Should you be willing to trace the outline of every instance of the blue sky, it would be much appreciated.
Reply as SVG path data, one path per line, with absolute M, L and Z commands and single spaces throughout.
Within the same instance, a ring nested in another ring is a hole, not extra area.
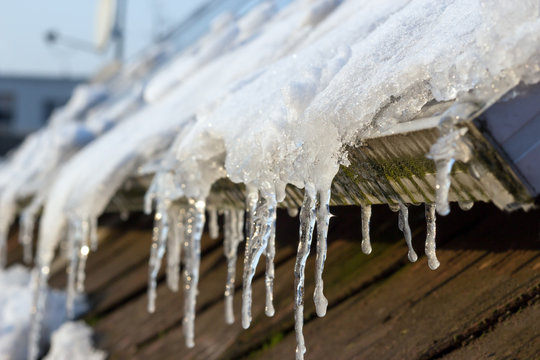
M 96 71 L 111 58 L 111 52 L 105 55 L 98 56 L 57 45 L 50 46 L 43 41 L 46 30 L 56 29 L 59 33 L 86 40 L 92 41 L 94 36 L 94 28 L 97 0 L 0 0 L 0 74 L 24 74 L 58 76 L 88 76 Z M 150 43 L 155 35 L 166 30 L 183 19 L 199 6 L 202 0 L 128 0 L 126 53 L 128 57 L 136 53 Z

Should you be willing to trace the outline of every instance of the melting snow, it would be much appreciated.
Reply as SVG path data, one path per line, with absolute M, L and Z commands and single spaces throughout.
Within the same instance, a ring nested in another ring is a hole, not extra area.
M 448 214 L 449 175 L 455 161 L 468 161 L 473 148 L 462 138 L 466 130 L 461 123 L 518 84 L 540 81 L 540 5 L 538 1 L 400 0 L 297 0 L 280 10 L 274 1 L 265 1 L 240 18 L 226 13 L 215 20 L 206 36 L 174 55 L 168 44 L 158 46 L 109 82 L 77 89 L 70 104 L 54 115 L 51 125 L 30 137 L 0 168 L 0 263 L 5 257 L 5 237 L 15 217 L 18 201 L 34 197 L 21 216 L 21 241 L 25 246 L 25 259 L 30 261 L 33 227 L 39 210 L 43 204 L 36 258 L 39 287 L 31 343 L 37 343 L 50 265 L 58 246 L 67 238 L 66 257 L 70 259 L 69 300 L 83 290 L 86 257 L 97 248 L 97 219 L 119 190 L 140 174 L 155 174 L 144 201 L 146 213 L 155 208 L 155 221 L 149 261 L 148 311 L 155 311 L 156 279 L 163 257 L 167 255 L 167 285 L 174 291 L 178 291 L 180 263 L 183 257 L 183 286 L 185 295 L 184 326 L 187 347 L 194 346 L 195 307 L 199 274 L 201 234 L 208 209 L 211 236 L 218 237 L 217 212 L 224 212 L 224 245 L 228 271 L 225 295 L 227 324 L 234 321 L 232 307 L 237 249 L 242 239 L 246 239 L 243 277 L 242 326 L 247 329 L 251 321 L 251 284 L 258 261 L 264 253 L 266 260 L 266 315 L 274 315 L 273 296 L 276 207 L 284 200 L 288 183 L 305 190 L 295 271 L 295 327 L 297 339 L 296 357 L 301 360 L 306 350 L 303 337 L 304 269 L 317 222 L 317 250 L 314 299 L 318 316 L 324 316 L 328 302 L 323 293 L 322 273 L 325 260 L 331 183 L 341 165 L 348 165 L 345 146 L 360 144 L 362 139 L 392 128 L 396 124 L 416 119 L 425 105 L 438 101 L 455 103 L 441 117 L 441 136 L 428 153 L 437 165 L 436 205 L 426 204 L 427 235 L 425 249 L 431 269 L 439 267 L 435 252 L 435 208 L 440 215 Z M 246 186 L 246 209 L 238 209 L 212 201 L 211 186 L 221 177 Z M 401 203 L 390 206 L 399 213 L 398 222 L 409 248 L 408 257 L 412 262 L 418 259 L 412 246 L 407 205 Z M 369 230 L 371 207 L 365 203 L 362 209 L 362 251 L 371 253 Z M 166 66 L 151 66 L 165 60 Z M 244 210 L 247 212 L 244 237 Z
M 20 265 L 15 265 L 7 269 L 0 271 L 0 324 L 0 359 L 23 359 L 27 357 L 30 323 L 32 308 L 32 298 L 36 280 L 29 270 Z M 64 292 L 55 290 L 48 290 L 46 304 L 42 310 L 43 314 L 41 333 L 41 339 L 39 347 L 32 349 L 37 352 L 33 355 L 43 354 L 52 332 L 59 328 L 67 319 L 65 308 L 66 296 Z M 86 310 L 87 306 L 82 298 L 78 298 L 74 310 L 77 314 Z M 49 355 L 48 359 L 58 359 Z
M 106 353 L 102 351 L 94 349 L 92 345 L 92 329 L 82 322 L 66 322 L 57 330 L 52 334 L 51 341 L 51 348 L 44 360 L 106 360 Z

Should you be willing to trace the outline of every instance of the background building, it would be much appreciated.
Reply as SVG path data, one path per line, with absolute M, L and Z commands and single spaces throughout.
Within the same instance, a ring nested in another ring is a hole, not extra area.
M 0 154 L 3 154 L 28 134 L 46 124 L 53 110 L 57 107 L 64 105 L 70 97 L 72 91 L 76 85 L 84 80 L 80 78 L 48 77 L 32 76 L 3 75 L 0 79 Z

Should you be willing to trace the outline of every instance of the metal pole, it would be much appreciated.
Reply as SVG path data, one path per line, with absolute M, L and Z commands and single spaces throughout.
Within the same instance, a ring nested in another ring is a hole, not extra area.
M 117 0 L 117 9 L 114 29 L 115 47 L 115 60 L 120 64 L 122 63 L 124 58 L 125 34 L 125 30 L 127 10 L 127 5 L 126 0 Z

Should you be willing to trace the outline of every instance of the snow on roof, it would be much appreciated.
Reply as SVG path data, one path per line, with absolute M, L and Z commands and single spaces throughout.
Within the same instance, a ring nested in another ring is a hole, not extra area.
M 438 212 L 444 213 L 449 174 L 455 159 L 467 161 L 468 144 L 459 142 L 466 130 L 459 124 L 477 110 L 485 107 L 519 84 L 540 81 L 540 4 L 535 0 L 511 3 L 502 0 L 480 1 L 456 0 L 377 1 L 297 0 L 278 12 L 272 1 L 264 2 L 240 19 L 228 14 L 217 19 L 205 37 L 171 58 L 164 67 L 133 69 L 103 85 L 93 85 L 84 93 L 80 89 L 63 112 L 63 122 L 52 121 L 50 126 L 29 139 L 0 170 L 1 206 L 0 245 L 15 216 L 17 199 L 33 195 L 41 201 L 31 207 L 30 220 L 43 202 L 37 258 L 44 279 L 59 243 L 68 234 L 75 253 L 88 248 L 88 239 L 100 214 L 127 179 L 150 167 L 157 172 L 146 201 L 156 203 L 156 233 L 153 241 L 151 267 L 159 269 L 169 221 L 185 218 L 187 242 L 183 251 L 189 268 L 185 323 L 187 340 L 191 345 L 198 271 L 197 248 L 211 186 L 222 177 L 247 186 L 248 240 L 244 288 L 247 293 L 254 267 L 273 239 L 275 206 L 285 198 L 287 184 L 306 189 L 301 214 L 297 299 L 298 359 L 304 355 L 301 320 L 303 275 L 302 264 L 308 253 L 315 221 L 319 224 L 318 242 L 324 245 L 329 217 L 330 186 L 341 164 L 348 165 L 346 148 L 420 116 L 425 107 L 438 102 L 457 103 L 444 116 L 443 136 L 430 153 L 438 167 Z M 249 326 L 249 295 L 244 299 L 243 324 Z M 184 214 L 179 218 L 176 199 L 188 199 Z M 317 300 L 319 313 L 325 313 L 321 282 Z M 399 206 L 402 229 L 406 233 L 406 206 Z M 83 268 L 88 251 L 73 260 Z M 95 93 L 109 98 L 97 106 Z M 319 268 L 322 272 L 325 249 L 321 248 Z M 159 58 L 160 50 L 153 49 L 151 59 Z M 171 50 L 164 44 L 163 53 Z

